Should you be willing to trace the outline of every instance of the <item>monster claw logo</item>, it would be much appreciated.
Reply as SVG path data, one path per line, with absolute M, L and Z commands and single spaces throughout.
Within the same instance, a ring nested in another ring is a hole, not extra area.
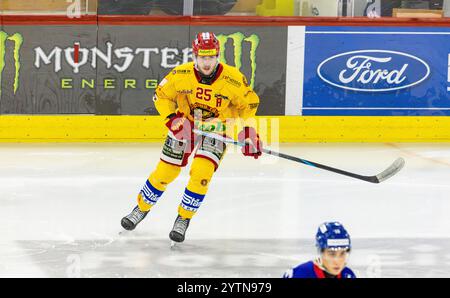
M 16 33 L 10 36 L 5 31 L 0 31 L 0 95 L 1 93 L 2 77 L 4 69 L 6 65 L 6 60 L 7 46 L 11 41 L 14 45 L 13 50 L 13 56 L 15 72 L 13 86 L 14 93 L 15 95 L 19 87 L 20 71 L 20 50 L 23 43 L 23 37 L 20 33 Z
M 237 32 L 229 35 L 225 35 L 221 34 L 217 36 L 221 46 L 220 49 L 220 59 L 226 64 L 225 52 L 228 39 L 230 39 L 233 41 L 234 49 L 234 63 L 236 68 L 240 70 L 242 63 L 242 52 L 243 42 L 247 42 L 250 43 L 250 56 L 251 70 L 251 74 L 250 87 L 254 88 L 256 68 L 256 50 L 258 47 L 260 42 L 260 38 L 255 34 L 253 34 L 248 37 L 244 36 L 244 34 L 240 32 Z

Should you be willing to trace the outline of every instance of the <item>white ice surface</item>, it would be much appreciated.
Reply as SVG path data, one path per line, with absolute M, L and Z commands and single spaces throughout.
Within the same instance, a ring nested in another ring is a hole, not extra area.
M 243 276 L 278 277 L 289 267 L 314 257 L 314 235 L 319 224 L 324 221 L 339 220 L 346 226 L 352 237 L 354 249 L 349 263 L 362 276 L 450 276 L 450 144 L 283 144 L 276 150 L 306 159 L 366 175 L 378 174 L 399 156 L 406 160 L 406 167 L 395 176 L 380 184 L 372 184 L 278 158 L 265 156 L 257 161 L 243 156 L 231 147 L 214 177 L 204 203 L 190 225 L 185 243 L 175 251 L 169 249 L 168 235 L 176 215 L 183 191 L 189 178 L 189 168 L 184 169 L 176 181 L 172 183 L 158 204 L 133 233 L 118 238 L 120 219 L 134 207 L 136 195 L 159 159 L 161 144 L 1 144 L 0 152 L 0 276 L 146 276 L 150 277 L 199 276 L 238 277 Z M 178 271 L 181 264 L 185 271 Z

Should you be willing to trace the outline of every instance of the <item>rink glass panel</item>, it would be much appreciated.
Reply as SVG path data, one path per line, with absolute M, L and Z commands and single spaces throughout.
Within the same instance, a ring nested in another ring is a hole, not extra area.
M 0 11 L 6 15 L 69 15 L 75 17 L 79 15 L 93 15 L 97 14 L 97 0 L 74 0 L 70 1 L 64 0 L 32 0 L 34 1 L 26 0 L 2 0 L 0 3 Z
M 316 17 L 355 17 L 369 16 L 393 17 L 393 9 L 442 10 L 446 17 L 450 17 L 450 0 L 425 0 L 413 1 L 391 0 L 194 0 L 190 1 L 186 0 L 75 0 L 69 2 L 65 0 L 3 0 L 0 4 L 0 13 L 16 15 L 20 14 L 59 15 L 91 15 L 95 14 L 104 15 L 140 15 L 173 16 L 187 15 L 206 16 L 210 15 L 225 16 L 293 16 Z

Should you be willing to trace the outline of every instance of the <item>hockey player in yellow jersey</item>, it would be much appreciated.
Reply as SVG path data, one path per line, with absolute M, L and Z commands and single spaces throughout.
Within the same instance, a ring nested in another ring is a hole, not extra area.
M 225 144 L 220 141 L 203 136 L 194 135 L 193 128 L 206 123 L 222 123 L 214 127 L 225 126 L 232 119 L 240 121 L 242 129 L 238 135 L 239 140 L 248 144 L 241 149 L 244 155 L 257 158 L 261 155 L 262 145 L 252 120 L 256 113 L 259 102 L 259 98 L 249 86 L 244 75 L 236 68 L 219 62 L 220 44 L 213 32 L 198 33 L 192 45 L 194 61 L 175 67 L 160 83 L 155 92 L 154 100 L 155 106 L 161 116 L 165 117 L 168 134 L 161 153 L 160 160 L 155 169 L 150 175 L 137 197 L 137 205 L 132 212 L 122 219 L 121 224 L 127 230 L 133 230 L 138 223 L 142 221 L 161 197 L 169 184 L 176 179 L 182 168 L 187 165 L 189 156 L 194 152 L 194 157 L 190 169 L 190 179 L 184 191 L 181 202 L 178 208 L 178 215 L 169 236 L 172 241 L 182 242 L 191 219 L 199 208 L 205 198 L 213 176 L 225 154 Z M 222 130 L 216 133 L 224 135 L 226 131 Z

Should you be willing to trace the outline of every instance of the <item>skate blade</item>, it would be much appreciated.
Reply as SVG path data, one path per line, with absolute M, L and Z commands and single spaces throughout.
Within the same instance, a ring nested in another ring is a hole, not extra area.
M 117 233 L 119 234 L 117 235 L 121 236 L 125 236 L 131 234 L 132 231 L 123 229 Z
M 171 239 L 170 248 L 172 249 L 176 249 L 178 247 L 179 243 L 172 240 Z

